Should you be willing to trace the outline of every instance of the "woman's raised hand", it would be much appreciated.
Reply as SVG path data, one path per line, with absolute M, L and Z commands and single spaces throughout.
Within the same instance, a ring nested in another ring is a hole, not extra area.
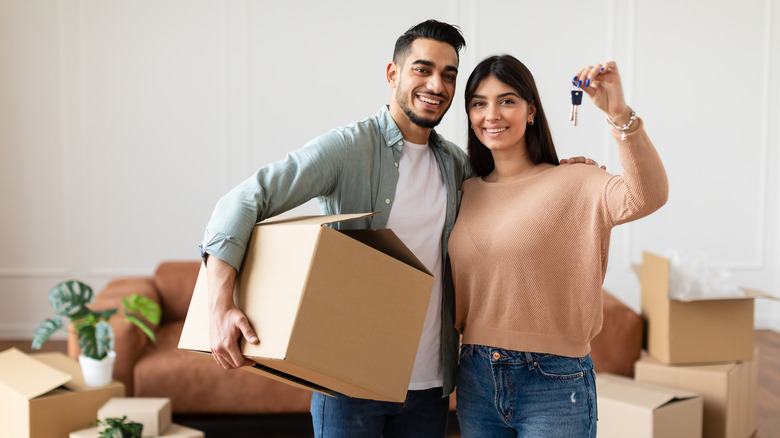
M 620 75 L 616 63 L 613 61 L 598 65 L 585 67 L 574 77 L 573 84 L 580 87 L 591 99 L 596 106 L 607 114 L 612 120 L 624 114 L 627 109 Z

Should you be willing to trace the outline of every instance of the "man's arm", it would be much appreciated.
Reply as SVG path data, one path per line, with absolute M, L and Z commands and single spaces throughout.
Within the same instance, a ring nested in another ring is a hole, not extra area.
M 233 293 L 237 272 L 231 265 L 214 256 L 209 256 L 206 263 L 208 283 L 210 318 L 209 331 L 212 355 L 220 366 L 225 369 L 232 369 L 244 366 L 253 366 L 254 362 L 244 357 L 239 347 L 239 341 L 242 336 L 251 344 L 258 344 L 259 340 L 245 315 L 235 305 L 233 298 Z

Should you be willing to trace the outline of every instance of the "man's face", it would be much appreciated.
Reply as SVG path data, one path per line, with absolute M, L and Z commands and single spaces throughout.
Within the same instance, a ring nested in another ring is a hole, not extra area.
M 407 58 L 394 65 L 396 69 L 394 94 L 396 103 L 413 124 L 425 128 L 432 128 L 438 125 L 451 104 L 455 91 L 458 61 L 458 57 L 455 50 L 450 44 L 430 39 L 421 39 L 414 40 Z

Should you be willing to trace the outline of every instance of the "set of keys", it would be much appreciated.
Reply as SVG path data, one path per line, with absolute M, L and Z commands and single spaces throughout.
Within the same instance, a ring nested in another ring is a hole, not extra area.
M 570 120 L 574 126 L 577 126 L 577 117 L 578 107 L 582 104 L 583 92 L 580 88 L 575 88 L 571 90 L 571 100 L 572 106 L 570 114 Z

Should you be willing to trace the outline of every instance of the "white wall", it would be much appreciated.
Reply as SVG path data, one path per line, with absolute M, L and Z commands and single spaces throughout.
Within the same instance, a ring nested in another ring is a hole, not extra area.
M 561 157 L 586 154 L 619 173 L 620 167 L 603 116 L 585 102 L 579 127 L 568 125 L 570 79 L 584 65 L 615 58 L 622 71 L 630 104 L 639 112 L 665 163 L 671 183 L 670 202 L 656 214 L 614 230 L 606 287 L 637 310 L 640 287 L 629 266 L 640 261 L 641 251 L 700 250 L 732 272 L 738 283 L 780 295 L 780 183 L 775 169 L 780 161 L 780 115 L 774 102 L 780 102 L 780 4 L 772 0 L 725 1 L 595 0 L 584 6 L 581 2 L 400 0 L 389 4 L 354 0 L 285 2 L 181 0 L 158 1 L 54 0 L 0 0 L 0 243 L 0 339 L 29 338 L 39 321 L 50 315 L 46 292 L 61 279 L 78 278 L 99 289 L 114 276 L 149 275 L 161 260 L 197 258 L 199 241 L 217 198 L 259 166 L 279 158 L 327 129 L 372 115 L 390 98 L 384 75 L 396 36 L 415 23 L 431 17 L 461 25 L 469 47 L 462 53 L 459 95 L 438 131 L 465 146 L 462 87 L 471 68 L 486 55 L 505 52 L 519 57 L 534 72 Z M 761 300 L 756 303 L 756 326 L 780 329 L 780 303 Z M 295 212 L 316 213 L 312 202 Z

